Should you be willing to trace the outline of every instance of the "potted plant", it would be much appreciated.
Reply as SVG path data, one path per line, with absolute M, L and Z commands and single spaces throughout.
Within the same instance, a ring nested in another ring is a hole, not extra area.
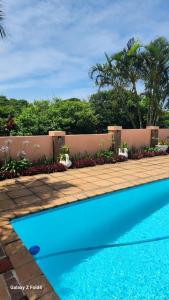
M 144 150 L 144 157 L 154 157 L 155 155 L 155 148 L 153 147 L 145 147 Z
M 125 156 L 123 157 L 128 158 L 128 144 L 125 142 L 123 142 L 118 150 L 118 155 L 121 156 Z
M 69 158 L 69 152 L 70 154 L 69 147 L 67 145 L 63 145 L 60 150 L 59 158 L 59 162 L 65 166 L 66 168 L 70 168 L 72 164 L 72 163 Z
M 163 151 L 167 151 L 168 147 L 168 142 L 165 140 L 159 140 L 157 145 L 156 146 L 159 150 Z

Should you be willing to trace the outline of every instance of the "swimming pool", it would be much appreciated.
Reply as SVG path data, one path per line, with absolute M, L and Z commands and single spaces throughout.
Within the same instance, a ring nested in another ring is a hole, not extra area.
M 28 249 L 34 245 L 40 246 L 40 251 L 34 258 L 56 292 L 62 300 L 147 300 L 152 299 L 165 300 L 169 300 L 169 179 L 163 180 L 131 188 L 110 193 L 95 197 L 89 199 L 20 218 L 11 221 L 13 227 Z M 110 248 L 100 248 L 101 245 L 115 245 Z M 83 249 L 91 246 L 96 248 L 83 250 Z M 76 252 L 72 251 L 80 249 Z M 66 251 L 74 249 L 69 252 Z

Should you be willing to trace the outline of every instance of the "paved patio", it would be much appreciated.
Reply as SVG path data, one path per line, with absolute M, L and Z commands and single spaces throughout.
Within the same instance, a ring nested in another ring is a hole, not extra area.
M 169 156 L 161 156 L 152 158 L 146 158 L 136 161 L 132 160 L 120 163 L 70 170 L 66 172 L 48 174 L 44 174 L 28 177 L 21 177 L 17 179 L 7 180 L 0 182 L 0 236 L 1 240 L 0 249 L 0 298 L 4 300 L 13 299 L 11 300 L 30 299 L 53 300 L 58 299 L 53 290 L 27 250 L 13 230 L 9 222 L 13 217 L 18 217 L 38 211 L 76 201 L 97 195 L 129 187 L 169 177 Z M 19 290 L 12 290 L 9 286 L 19 284 L 29 288 L 23 291 Z M 42 284 L 42 289 L 33 289 L 29 287 Z

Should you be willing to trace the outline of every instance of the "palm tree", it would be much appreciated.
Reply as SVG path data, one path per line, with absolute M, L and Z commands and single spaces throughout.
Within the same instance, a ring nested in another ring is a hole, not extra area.
M 137 83 L 140 78 L 140 58 L 138 54 L 139 50 L 142 46 L 133 38 L 128 41 L 128 42 L 126 47 L 121 51 L 110 56 L 110 57 L 105 53 L 106 59 L 106 63 L 101 65 L 102 64 L 97 64 L 91 68 L 89 75 L 93 79 L 95 79 L 95 84 L 101 88 L 105 86 L 109 86 L 115 88 L 124 88 L 130 91 L 136 106 L 137 110 L 138 117 L 139 123 L 139 127 L 142 128 L 142 121 L 140 103 L 139 98 L 136 87 Z
M 6 35 L 5 31 L 2 25 L 0 24 L 0 34 L 1 38 L 4 38 Z M 2 10 L 0 10 L 0 23 L 2 23 L 2 22 L 4 18 L 4 14 Z
M 142 64 L 141 66 L 142 76 L 145 86 L 145 94 L 147 97 L 148 102 L 147 105 L 147 125 L 156 125 L 158 121 L 161 112 L 167 108 L 168 108 L 169 96 L 169 43 L 164 37 L 159 37 L 144 47 L 146 49 L 142 53 Z

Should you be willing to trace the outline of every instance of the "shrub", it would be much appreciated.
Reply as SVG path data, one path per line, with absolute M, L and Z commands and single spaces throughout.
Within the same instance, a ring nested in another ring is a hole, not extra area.
M 14 178 L 19 177 L 19 174 L 13 172 L 5 171 L 1 170 L 0 173 L 0 181 L 7 179 L 11 179 Z
M 125 157 L 126 156 L 121 155 L 120 154 L 117 158 L 117 162 L 121 162 L 129 160 Z
M 143 153 L 139 152 L 141 153 L 138 152 L 136 153 L 131 153 L 130 158 L 133 159 L 140 159 L 144 157 Z
M 105 163 L 110 164 L 115 163 L 118 161 L 112 156 L 110 157 L 104 158 L 105 162 Z
M 94 166 L 96 165 L 96 163 L 94 159 L 82 159 L 78 160 L 75 160 L 72 165 L 73 168 L 81 168 L 85 167 Z
M 155 155 L 155 151 L 145 151 L 144 153 L 144 157 L 154 157 Z
M 67 145 L 63 145 L 60 150 L 59 159 L 62 160 L 66 160 L 66 158 L 65 154 L 70 154 L 70 151 L 68 146 Z
M 105 164 L 105 159 L 103 157 L 99 157 L 94 159 L 97 165 L 101 165 Z
M 38 174 L 43 173 L 41 174 L 45 173 L 49 173 L 58 172 L 66 171 L 66 170 L 65 166 L 59 163 L 55 163 L 51 165 L 32 166 L 26 169 L 21 171 L 21 175 L 24 176 L 29 176 Z
M 20 174 L 21 170 L 23 170 L 30 166 L 31 164 L 28 160 L 24 158 L 24 159 L 19 160 L 15 160 L 11 159 L 7 162 L 6 163 L 1 169 L 3 171 L 19 174 Z

